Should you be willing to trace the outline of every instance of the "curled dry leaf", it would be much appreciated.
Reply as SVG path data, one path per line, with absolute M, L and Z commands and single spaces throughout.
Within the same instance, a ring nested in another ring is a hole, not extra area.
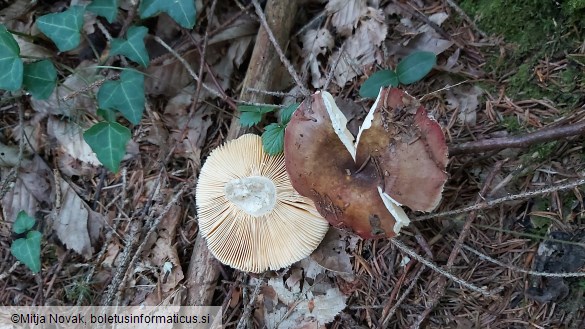
M 340 35 L 347 36 L 351 35 L 352 32 L 358 21 L 366 10 L 366 0 L 330 0 L 326 6 L 326 12 L 333 13 L 332 18 L 332 23 Z
M 348 227 L 363 238 L 391 237 L 399 233 L 401 227 L 409 223 L 408 218 L 400 206 L 404 204 L 414 210 L 430 211 L 440 203 L 442 189 L 446 180 L 447 148 L 442 130 L 438 123 L 427 115 L 426 110 L 413 98 L 397 88 L 382 89 L 359 131 L 355 144 L 353 136 L 346 127 L 347 119 L 335 104 L 332 96 L 326 92 L 318 92 L 303 103 L 293 116 L 285 132 L 285 156 L 287 170 L 294 188 L 302 195 L 311 198 L 322 216 L 336 227 Z

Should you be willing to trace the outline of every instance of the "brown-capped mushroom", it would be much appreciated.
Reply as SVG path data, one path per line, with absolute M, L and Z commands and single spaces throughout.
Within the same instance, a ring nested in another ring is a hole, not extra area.
M 228 142 L 213 151 L 207 159 L 201 170 L 196 190 L 196 200 L 201 234 L 205 238 L 212 253 L 219 261 L 239 270 L 258 273 L 271 269 L 276 270 L 287 266 L 308 256 L 319 244 L 328 230 L 329 223 L 320 216 L 311 200 L 298 194 L 293 188 L 285 169 L 284 155 L 272 156 L 264 152 L 260 136 L 247 134 Z
M 414 210 L 430 211 L 438 205 L 446 178 L 447 148 L 441 128 L 411 96 L 396 88 L 387 88 L 382 90 L 364 121 L 356 140 L 346 127 L 347 120 L 335 103 L 332 96 L 326 92 L 318 92 L 311 98 L 302 103 L 291 119 L 285 132 L 285 151 L 286 166 L 294 188 L 301 194 L 312 199 L 320 213 L 333 225 L 339 227 L 348 227 L 363 238 L 390 237 L 398 234 L 402 226 L 408 225 L 409 220 L 401 207 L 402 203 Z

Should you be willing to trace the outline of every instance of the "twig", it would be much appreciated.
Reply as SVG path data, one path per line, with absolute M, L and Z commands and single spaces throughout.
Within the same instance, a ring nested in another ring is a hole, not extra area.
M 541 272 L 523 269 L 519 267 L 501 262 L 470 247 L 465 245 L 461 247 L 467 250 L 476 255 L 482 259 L 493 263 L 502 267 L 510 269 L 510 270 L 535 276 L 550 277 L 558 277 L 562 278 L 573 277 L 585 277 L 585 272 L 573 272 L 561 273 Z
M 451 156 L 463 154 L 478 153 L 493 150 L 499 150 L 507 148 L 523 148 L 538 143 L 546 142 L 578 135 L 585 135 L 585 120 L 564 126 L 546 127 L 533 132 L 517 136 L 486 139 L 458 144 L 449 146 L 449 153 Z
M 340 46 L 339 50 L 338 55 L 334 60 L 332 64 L 331 68 L 324 85 L 322 90 L 327 90 L 329 85 L 331 82 L 333 78 L 335 71 L 336 68 L 341 58 L 344 51 L 345 42 Z
M 439 277 L 437 283 L 433 285 L 434 289 L 430 299 L 427 304 L 425 310 L 421 313 L 412 327 L 415 328 L 419 328 L 422 323 L 436 306 L 443 295 L 447 284 L 447 281 L 445 277 Z M 457 256 L 458 256 L 464 241 L 469 233 L 471 226 L 477 215 L 477 211 L 471 211 L 468 215 L 454 247 L 451 252 L 446 265 L 446 270 L 450 270 L 454 264 Z M 486 178 L 478 196 L 476 200 L 476 204 L 483 200 L 483 196 L 487 194 L 490 186 L 495 176 L 500 170 L 504 162 L 505 161 L 498 161 L 490 172 Z
M 291 76 L 295 81 L 301 92 L 305 97 L 309 97 L 310 95 L 309 91 L 305 87 L 296 71 L 290 62 L 286 57 L 274 36 L 266 20 L 266 16 L 264 14 L 260 5 L 257 0 L 252 0 L 253 5 L 262 25 L 266 32 L 282 63 L 286 68 Z
M 424 266 L 421 266 L 413 277 L 411 278 L 409 286 L 407 288 L 396 302 L 388 312 L 381 322 L 382 323 L 382 327 L 388 327 L 388 323 L 390 319 L 391 319 L 398 308 L 406 298 L 409 294 L 412 289 L 414 288 L 418 281 L 418 280 L 425 268 Z
M 446 2 L 465 20 L 473 27 L 473 29 L 477 31 L 483 38 L 487 38 L 487 34 L 480 29 L 479 29 L 475 23 L 453 0 L 447 0 Z
M 241 316 L 236 329 L 243 329 L 247 327 L 247 323 L 250 317 L 252 310 L 254 307 L 257 297 L 258 296 L 260 291 L 260 287 L 263 285 L 263 281 L 265 277 L 264 273 L 259 280 L 247 304 L 245 305 L 244 310 Z
M 246 89 L 246 91 L 256 93 L 262 94 L 279 97 L 293 97 L 297 98 L 303 96 L 301 95 L 288 92 L 287 92 L 268 91 L 250 87 Z
M 488 291 L 469 283 L 464 280 L 457 277 L 434 264 L 434 263 L 419 255 L 413 250 L 411 249 L 396 238 L 391 238 L 390 242 L 402 251 L 410 256 L 438 273 L 471 290 L 479 293 L 485 296 L 491 297 L 500 289 L 496 289 L 495 291 Z
M 585 178 L 579 178 L 578 180 L 568 183 L 549 187 L 541 189 L 503 197 L 496 199 L 479 203 L 459 209 L 416 217 L 411 219 L 413 221 L 420 221 L 434 218 L 451 216 L 466 212 L 490 208 L 494 207 L 502 203 L 513 201 L 520 199 L 527 199 L 531 197 L 543 194 L 559 191 L 575 188 L 576 187 L 585 184 Z

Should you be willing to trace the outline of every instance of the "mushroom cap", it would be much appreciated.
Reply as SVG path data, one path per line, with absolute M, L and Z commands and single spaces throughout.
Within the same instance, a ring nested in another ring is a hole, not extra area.
M 330 224 L 320 216 L 311 200 L 298 194 L 292 186 L 285 168 L 284 155 L 271 156 L 264 152 L 260 136 L 250 134 L 246 134 L 236 139 L 228 142 L 213 151 L 202 166 L 196 190 L 196 200 L 200 232 L 206 240 L 212 254 L 221 262 L 239 270 L 256 273 L 283 268 L 310 255 L 324 237 Z
M 414 210 L 429 211 L 435 208 L 440 202 L 443 187 L 446 181 L 447 148 L 441 127 L 436 121 L 429 117 L 423 107 L 412 97 L 397 88 L 384 88 L 366 117 L 355 141 L 346 127 L 347 121 L 329 93 L 323 91 L 304 101 L 292 117 L 285 131 L 285 148 L 286 167 L 294 187 L 299 193 L 312 199 L 320 212 L 333 226 L 351 229 L 363 238 L 392 237 L 400 232 L 400 228 L 410 223 L 401 205 L 407 206 Z

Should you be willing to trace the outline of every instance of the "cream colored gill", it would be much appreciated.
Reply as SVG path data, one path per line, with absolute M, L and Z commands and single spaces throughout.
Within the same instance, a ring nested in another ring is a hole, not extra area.
M 385 206 L 395 219 L 395 224 L 393 230 L 396 235 L 399 235 L 400 231 L 403 226 L 407 226 L 410 224 L 410 220 L 402 208 L 400 203 L 399 203 L 387 194 L 383 192 L 381 187 L 378 185 L 378 191 L 381 198 Z

